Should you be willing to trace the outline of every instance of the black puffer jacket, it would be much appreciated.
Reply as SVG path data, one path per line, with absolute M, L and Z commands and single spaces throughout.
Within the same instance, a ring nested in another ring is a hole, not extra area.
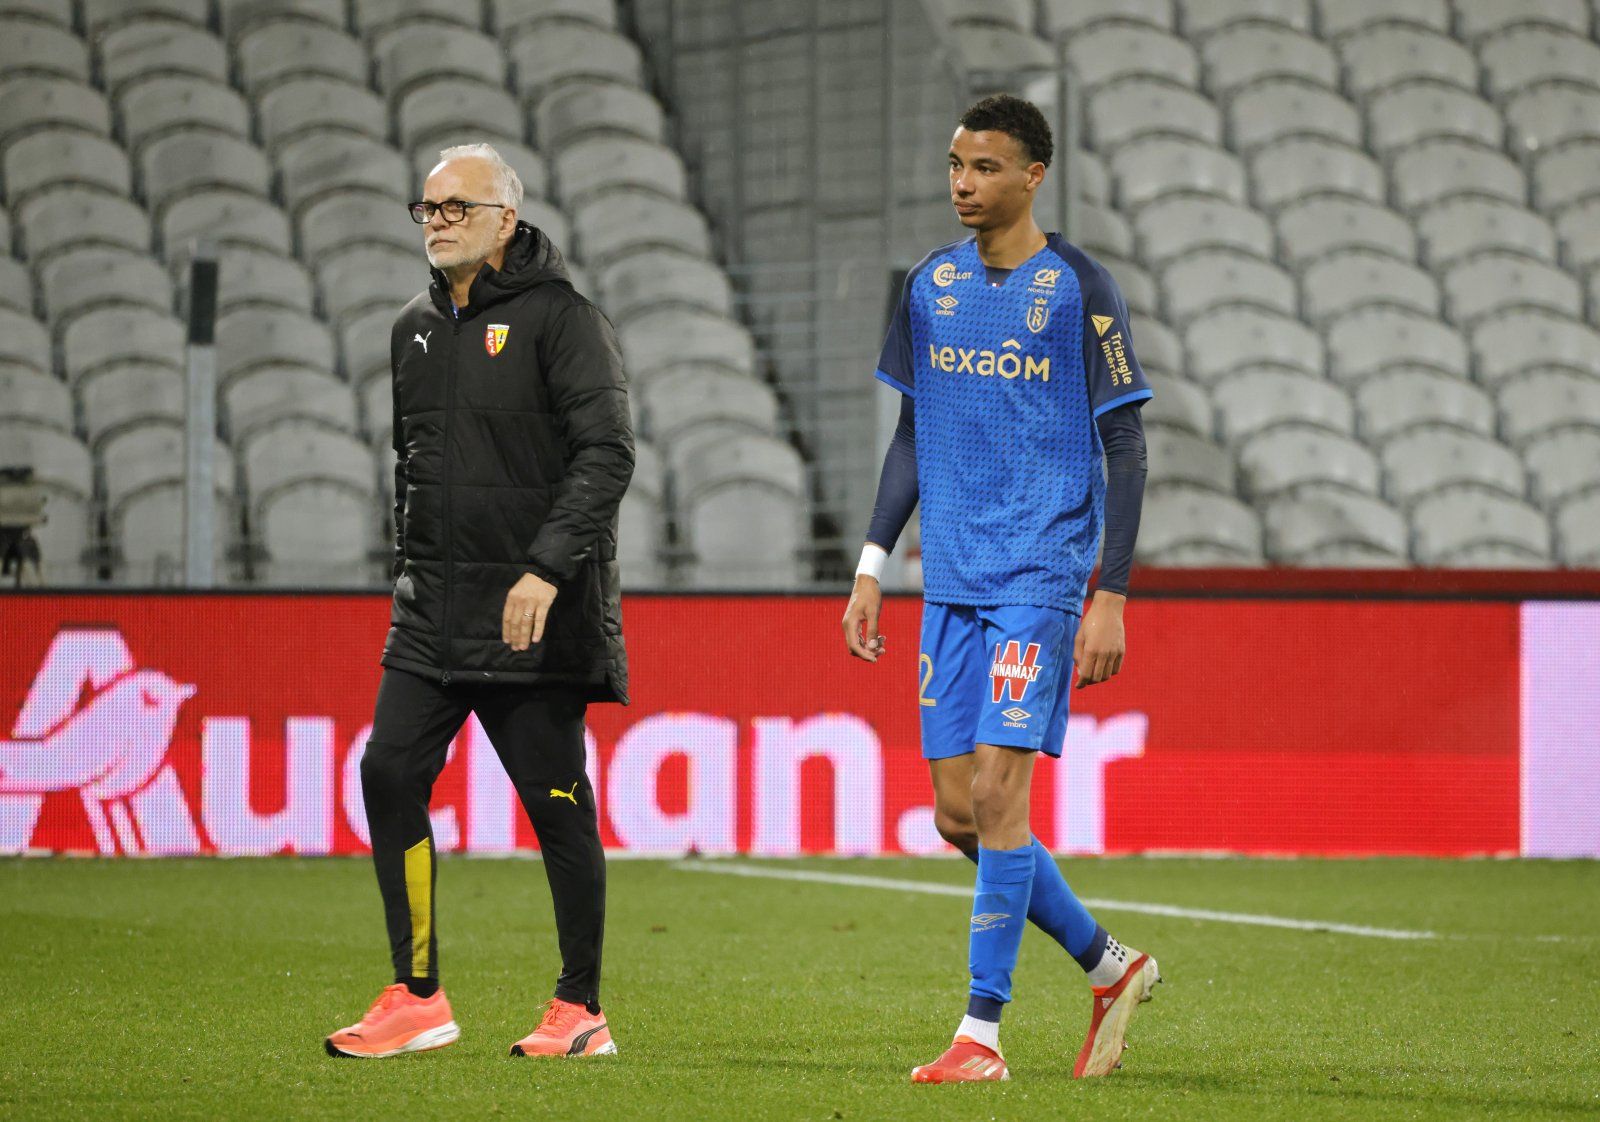
M 634 447 L 621 358 L 612 327 L 600 311 L 572 288 L 557 248 L 535 227 L 522 223 L 498 272 L 485 265 L 470 288 L 468 307 L 456 318 L 443 274 L 400 312 L 391 336 L 396 453 L 396 552 L 391 623 L 382 664 L 451 682 L 560 684 L 578 689 L 591 700 L 628 701 L 616 544 L 618 508 L 633 471 Z M 559 586 L 542 642 L 518 653 L 502 641 L 501 619 L 506 593 L 530 570 Z

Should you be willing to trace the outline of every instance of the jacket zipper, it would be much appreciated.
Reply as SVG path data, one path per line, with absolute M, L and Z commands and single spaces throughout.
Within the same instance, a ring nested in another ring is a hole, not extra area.
M 453 433 L 453 420 L 457 355 L 461 322 L 458 316 L 452 316 L 452 337 L 446 371 L 446 401 L 443 448 L 443 490 L 444 542 L 446 574 L 441 638 L 444 644 L 444 668 L 441 675 L 441 685 L 448 687 L 453 679 L 450 666 L 453 637 L 452 618 L 452 602 L 454 558 L 453 553 L 453 527 L 451 515 L 451 441 Z

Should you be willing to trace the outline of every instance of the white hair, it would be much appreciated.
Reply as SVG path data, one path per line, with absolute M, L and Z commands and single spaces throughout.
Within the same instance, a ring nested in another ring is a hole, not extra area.
M 495 201 L 505 206 L 519 210 L 524 194 L 522 182 L 516 172 L 504 159 L 492 145 L 482 142 L 448 147 L 440 152 L 440 163 L 459 158 L 479 158 L 487 161 L 492 167 L 494 185 Z

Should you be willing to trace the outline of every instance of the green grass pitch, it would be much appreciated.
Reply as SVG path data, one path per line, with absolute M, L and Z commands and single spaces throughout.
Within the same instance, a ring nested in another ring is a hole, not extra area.
M 1118 938 L 1158 956 L 1167 981 L 1134 1020 L 1125 1069 L 1104 1080 L 1074 1082 L 1069 1074 L 1088 1016 L 1088 990 L 1076 965 L 1036 930 L 1026 937 L 1002 1040 L 1014 1079 L 999 1086 L 910 1086 L 909 1069 L 941 1052 L 964 1006 L 966 905 L 959 897 L 693 873 L 664 862 L 612 861 L 604 997 L 621 1055 L 584 1061 L 510 1060 L 507 1046 L 531 1028 L 555 977 L 554 935 L 542 870 L 536 862 L 446 860 L 438 878 L 441 961 L 463 1039 L 447 1050 L 384 1061 L 330 1060 L 321 1049 L 325 1033 L 358 1017 L 388 978 L 379 900 L 366 860 L 121 861 L 17 860 L 0 863 L 0 959 L 4 990 L 0 1115 L 8 1118 L 567 1117 L 586 1119 L 780 1119 L 1505 1118 L 1600 1116 L 1600 863 L 1120 859 L 1064 862 L 1069 879 L 1084 896 L 1434 932 L 1438 938 L 1402 941 L 1101 910 L 1098 916 Z M 778 863 L 774 866 L 971 885 L 970 865 L 948 859 Z

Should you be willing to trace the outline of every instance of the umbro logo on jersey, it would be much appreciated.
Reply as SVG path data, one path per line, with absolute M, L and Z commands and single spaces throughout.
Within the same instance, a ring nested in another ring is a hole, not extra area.
M 947 287 L 953 283 L 971 279 L 972 271 L 958 271 L 954 263 L 947 261 L 936 267 L 931 274 L 933 282 L 939 287 Z
M 936 315 L 953 316 L 959 301 L 953 296 L 947 293 L 938 298 L 934 302 L 937 307 Z
M 1020 707 L 1015 706 L 1004 711 L 1002 715 L 1013 721 L 1021 721 L 1033 715 Z
M 987 931 L 997 926 L 1002 922 L 1011 918 L 1010 914 L 1004 913 L 981 913 L 971 917 L 971 929 L 976 932 Z
M 425 335 L 420 333 L 414 335 L 414 341 L 422 344 L 425 354 L 427 353 L 428 344 L 428 340 L 432 333 L 431 331 Z
M 1091 320 L 1096 331 L 1098 337 L 1103 337 L 1114 322 L 1113 317 L 1091 314 Z

